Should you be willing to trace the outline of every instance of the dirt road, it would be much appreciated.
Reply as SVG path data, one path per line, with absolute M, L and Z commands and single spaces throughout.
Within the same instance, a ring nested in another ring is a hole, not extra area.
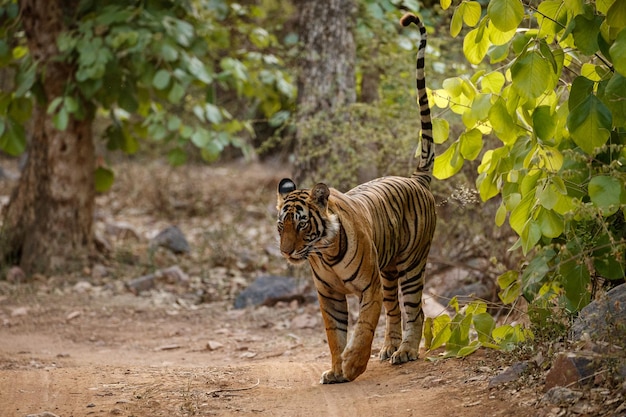
M 400 366 L 392 366 L 372 358 L 366 372 L 353 383 L 328 386 L 318 385 L 319 376 L 329 364 L 329 355 L 316 305 L 289 305 L 233 310 L 223 303 L 214 303 L 195 308 L 185 308 L 175 303 L 155 305 L 154 299 L 123 295 L 109 297 L 70 293 L 58 295 L 23 295 L 0 300 L 0 416 L 23 416 L 47 412 L 60 416 L 190 416 L 194 415 L 341 416 L 477 416 L 534 415 L 532 393 L 512 390 L 488 390 L 488 379 L 500 369 L 497 356 L 482 351 L 465 360 L 419 361 Z M 374 347 L 381 345 L 381 327 Z

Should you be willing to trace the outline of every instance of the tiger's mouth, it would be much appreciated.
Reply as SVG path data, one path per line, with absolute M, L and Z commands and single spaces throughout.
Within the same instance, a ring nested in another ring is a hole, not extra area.
M 290 253 L 283 253 L 283 255 L 289 263 L 296 265 L 299 264 L 306 262 L 309 254 L 309 250 L 307 249 L 303 249 L 305 250 L 302 250 Z

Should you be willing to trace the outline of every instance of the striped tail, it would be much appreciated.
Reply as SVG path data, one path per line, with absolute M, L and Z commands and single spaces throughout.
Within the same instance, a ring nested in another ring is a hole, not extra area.
M 435 154 L 432 127 L 431 115 L 426 88 L 425 75 L 425 53 L 427 41 L 426 29 L 418 17 L 408 12 L 401 18 L 400 23 L 405 27 L 414 22 L 419 28 L 421 40 L 418 49 L 416 67 L 416 85 L 420 109 L 421 129 L 420 158 L 415 171 L 412 177 L 423 178 L 429 185 L 433 169 Z

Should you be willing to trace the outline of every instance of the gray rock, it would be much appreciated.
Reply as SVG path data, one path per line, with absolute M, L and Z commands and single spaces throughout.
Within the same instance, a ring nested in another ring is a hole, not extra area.
M 582 392 L 576 391 L 565 387 L 555 386 L 546 392 L 542 398 L 541 403 L 548 405 L 560 406 L 561 407 L 570 406 L 576 403 L 582 396 Z
M 258 277 L 252 284 L 241 292 L 236 298 L 234 304 L 234 308 L 241 309 L 250 306 L 275 304 L 278 301 L 293 299 L 304 298 L 302 294 L 299 290 L 295 278 L 290 277 L 274 276 L 268 275 Z
M 151 240 L 150 245 L 153 248 L 159 246 L 164 247 L 172 251 L 173 253 L 178 254 L 188 253 L 190 250 L 190 246 L 185 236 L 177 226 L 170 226 L 163 230 Z
M 607 292 L 605 295 L 592 302 L 581 310 L 572 327 L 571 334 L 572 339 L 576 341 L 580 340 L 584 333 L 588 333 L 592 341 L 605 341 L 626 347 L 626 284 L 622 284 Z
M 522 362 L 517 362 L 512 365 L 508 367 L 502 372 L 489 380 L 488 388 L 493 388 L 506 383 L 515 381 L 519 379 L 525 372 L 531 368 L 532 363 L 529 361 L 520 361 Z

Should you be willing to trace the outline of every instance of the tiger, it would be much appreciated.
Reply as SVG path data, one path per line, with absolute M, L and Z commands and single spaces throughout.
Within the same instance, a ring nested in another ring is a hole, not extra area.
M 384 343 L 379 354 L 380 361 L 388 360 L 392 364 L 401 364 L 418 359 L 423 323 L 422 298 L 425 268 L 436 224 L 435 201 L 430 186 L 435 155 L 430 110 L 426 88 L 424 65 L 426 42 L 426 30 L 420 19 L 408 12 L 399 20 L 403 27 L 415 23 L 420 30 L 420 41 L 417 54 L 416 82 L 421 124 L 421 150 L 417 152 L 417 166 L 411 177 L 387 176 L 364 183 L 343 193 L 320 182 L 310 189 L 298 189 L 293 179 L 285 178 L 278 183 L 277 200 L 279 245 L 282 256 L 292 264 L 309 263 L 317 294 L 331 356 L 331 368 L 321 375 L 320 384 L 342 383 L 352 381 L 365 371 L 371 354 L 374 335 L 383 305 L 386 312 L 386 321 Z M 350 293 L 359 298 L 359 314 L 348 342 L 348 310 L 346 297 Z M 399 290 L 402 296 L 402 308 L 400 304 Z

